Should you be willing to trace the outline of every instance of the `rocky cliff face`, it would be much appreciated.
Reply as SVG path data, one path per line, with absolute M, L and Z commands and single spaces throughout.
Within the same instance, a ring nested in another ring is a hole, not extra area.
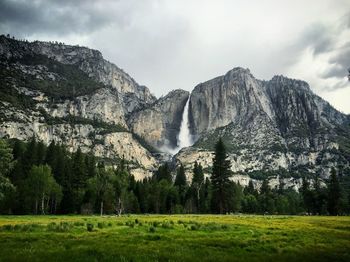
M 72 152 L 79 147 L 85 152 L 91 152 L 102 158 L 114 159 L 123 157 L 130 162 L 135 176 L 139 179 L 149 175 L 161 163 L 155 153 L 161 151 L 166 152 L 176 147 L 184 107 L 190 95 L 188 91 L 176 90 L 157 100 L 146 87 L 139 85 L 127 74 L 113 64 L 103 59 L 100 52 L 86 48 L 55 43 L 17 41 L 0 35 L 0 137 L 16 138 L 26 140 L 34 136 L 47 143 L 54 141 L 65 144 Z M 291 186 L 298 185 L 300 176 L 306 173 L 317 173 L 326 178 L 331 168 L 335 166 L 348 167 L 350 160 L 350 117 L 339 112 L 311 91 L 307 83 L 277 75 L 269 81 L 262 81 L 255 78 L 248 69 L 234 68 L 224 75 L 197 85 L 191 93 L 189 108 L 189 119 L 191 133 L 197 140 L 193 146 L 182 150 L 174 157 L 175 161 L 183 163 L 186 167 L 189 178 L 194 161 L 198 161 L 204 166 L 206 173 L 210 173 L 213 148 L 219 137 L 223 138 L 228 150 L 236 180 L 243 184 L 252 178 L 259 184 L 259 179 L 271 175 L 275 182 L 281 178 L 288 180 Z
M 258 172 L 268 175 L 271 170 L 275 174 L 297 174 L 308 172 L 321 174 L 321 176 L 327 177 L 331 168 L 340 165 L 348 165 L 350 160 L 348 147 L 350 139 L 349 118 L 336 110 L 325 101 L 313 93 L 306 82 L 287 78 L 282 76 L 276 76 L 268 82 L 255 79 L 248 69 L 235 68 L 224 75 L 200 84 L 195 87 L 191 95 L 190 108 L 191 130 L 198 140 L 193 147 L 180 151 L 176 158 L 190 168 L 195 160 L 201 162 L 206 169 L 211 166 L 211 154 L 218 137 L 222 137 L 227 146 L 232 164 L 232 171 L 238 175 L 247 174 L 253 176 Z
M 171 150 L 177 146 L 177 136 L 180 128 L 184 107 L 189 96 L 189 92 L 181 90 L 176 90 L 163 97 L 147 108 L 135 113 L 130 117 L 129 122 L 132 131 L 140 136 L 155 147 L 165 151 Z
M 65 45 L 56 43 L 36 42 L 30 43 L 11 39 L 1 36 L 0 41 L 0 137 L 13 138 L 27 140 L 34 136 L 38 139 L 48 144 L 53 140 L 66 145 L 70 151 L 75 151 L 80 147 L 83 152 L 93 152 L 96 156 L 113 160 L 123 157 L 128 160 L 138 178 L 149 175 L 158 166 L 158 161 L 149 150 L 148 146 L 131 132 L 127 124 L 128 118 L 135 112 L 154 103 L 156 99 L 146 87 L 138 85 L 132 78 L 112 63 L 104 60 L 100 52 L 83 47 Z

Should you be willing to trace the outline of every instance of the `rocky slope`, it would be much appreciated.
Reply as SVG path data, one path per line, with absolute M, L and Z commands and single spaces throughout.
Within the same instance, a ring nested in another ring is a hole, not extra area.
M 232 171 L 237 175 L 248 175 L 261 178 L 265 176 L 293 176 L 298 177 L 303 173 L 317 173 L 324 177 L 328 177 L 331 167 L 342 165 L 348 166 L 350 158 L 349 150 L 350 140 L 349 117 L 337 111 L 328 103 L 313 93 L 306 82 L 287 78 L 282 76 L 276 76 L 269 81 L 262 81 L 254 78 L 248 69 L 234 68 L 226 74 L 196 86 L 191 94 L 190 105 L 190 115 L 191 131 L 198 140 L 193 147 L 182 150 L 176 157 L 190 169 L 194 161 L 200 161 L 205 168 L 211 167 L 211 153 L 217 139 L 221 136 L 228 148 L 232 164 Z
M 123 157 L 130 162 L 134 175 L 139 179 L 149 175 L 167 155 L 159 155 L 159 151 L 168 152 L 175 148 L 185 105 L 190 95 L 189 114 L 190 131 L 197 142 L 191 147 L 183 149 L 173 158 L 178 163 L 182 163 L 186 166 L 189 179 L 194 161 L 198 161 L 204 166 L 206 173 L 210 173 L 213 149 L 218 137 L 222 137 L 227 147 L 235 175 L 233 179 L 245 185 L 252 177 L 258 187 L 262 178 L 270 175 L 272 184 L 283 178 L 289 186 L 298 187 L 301 176 L 313 172 L 323 177 L 327 177 L 331 168 L 335 166 L 345 168 L 349 166 L 350 158 L 350 139 L 349 116 L 340 113 L 325 101 L 313 93 L 305 82 L 280 76 L 276 76 L 269 81 L 262 81 L 255 78 L 248 69 L 234 68 L 224 75 L 197 85 L 191 93 L 181 90 L 176 90 L 161 98 L 157 99 L 151 94 L 148 88 L 140 85 L 121 69 L 104 59 L 99 51 L 83 47 L 66 45 L 59 43 L 17 41 L 0 35 L 0 137 L 15 138 L 27 140 L 34 136 L 46 143 L 53 141 L 65 144 L 72 152 L 79 147 L 85 152 L 93 152 L 96 156 L 113 161 Z
M 189 92 L 181 90 L 176 90 L 171 92 L 166 96 L 161 98 L 149 107 L 145 109 L 135 113 L 130 117 L 129 122 L 132 131 L 142 137 L 148 142 L 158 149 L 165 151 L 169 151 L 177 146 L 177 137 L 181 125 L 182 115 L 186 101 L 188 100 Z
M 151 154 L 152 149 L 141 139 L 132 133 L 127 125 L 128 119 L 133 113 L 154 103 L 156 99 L 146 87 L 138 85 L 132 78 L 112 63 L 104 60 L 100 52 L 83 47 L 65 45 L 57 43 L 17 41 L 0 35 L 0 137 L 13 138 L 27 140 L 34 136 L 48 144 L 53 140 L 66 145 L 70 151 L 75 151 L 79 147 L 85 152 L 93 152 L 96 156 L 112 160 L 118 159 L 123 157 L 129 161 L 135 175 L 139 178 L 149 175 L 158 166 L 158 160 Z

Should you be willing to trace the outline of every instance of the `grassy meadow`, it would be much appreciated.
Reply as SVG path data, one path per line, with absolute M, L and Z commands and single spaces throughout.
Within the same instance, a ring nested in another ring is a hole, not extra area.
M 309 261 L 350 261 L 350 217 L 325 217 L 229 215 L 126 215 L 121 217 L 75 216 L 0 216 L 0 261 L 169 261 Z

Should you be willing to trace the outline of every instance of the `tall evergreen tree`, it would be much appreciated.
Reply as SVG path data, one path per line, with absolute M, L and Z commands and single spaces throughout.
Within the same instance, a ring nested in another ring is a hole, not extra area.
M 12 167 L 12 163 L 13 157 L 12 150 L 8 144 L 5 140 L 0 139 L 0 203 L 7 195 L 15 190 L 15 188 L 12 183 L 8 177 L 9 174 Z
M 231 169 L 231 164 L 229 160 L 227 155 L 225 146 L 221 138 L 220 138 L 215 147 L 215 154 L 213 160 L 213 165 L 211 177 L 212 189 L 212 207 L 213 211 L 222 214 L 229 211 L 229 203 L 231 198 L 232 192 L 230 192 L 231 185 L 230 178 L 232 175 Z
M 177 187 L 180 199 L 180 203 L 183 207 L 185 205 L 186 197 L 187 182 L 184 168 L 182 164 L 181 164 L 179 168 L 178 167 L 176 176 L 174 184 L 176 188 Z
M 37 157 L 37 143 L 35 137 L 33 136 L 30 141 L 27 145 L 26 150 L 24 154 L 23 161 L 23 165 L 24 177 L 27 177 L 32 166 L 33 165 L 34 165 L 38 162 Z
M 312 213 L 313 209 L 313 198 L 312 193 L 310 189 L 310 184 L 306 177 L 304 176 L 302 179 L 301 193 L 302 193 L 304 207 L 307 213 L 310 214 Z
M 203 191 L 204 185 L 204 175 L 202 166 L 196 161 L 194 165 L 193 171 L 193 175 L 191 187 L 191 191 L 193 192 L 193 197 L 195 200 L 195 208 L 197 212 L 200 212 L 201 210 L 201 204 L 200 206 L 201 201 L 204 201 L 204 189 Z
M 168 163 L 164 163 L 166 164 L 161 165 L 155 173 L 154 176 L 157 181 L 161 181 L 163 179 L 168 180 L 166 181 L 172 182 L 172 178 L 170 170 Z
M 270 213 L 270 214 L 274 213 L 275 209 L 274 200 L 272 196 L 272 192 L 268 182 L 268 179 L 264 179 L 264 180 L 260 189 L 259 202 L 259 207 L 262 213 Z
M 244 193 L 246 194 L 250 194 L 256 196 L 257 196 L 258 192 L 257 191 L 254 187 L 253 181 L 251 180 L 249 180 L 248 185 L 248 186 L 244 188 Z
M 79 147 L 77 151 L 73 156 L 73 164 L 72 177 L 73 175 L 72 185 L 74 204 L 75 210 L 76 212 L 80 212 L 81 204 L 82 204 L 86 189 L 87 181 L 87 173 L 86 166 L 85 157 L 80 148 Z
M 338 215 L 340 210 L 339 209 L 340 200 L 341 196 L 341 190 L 339 182 L 335 169 L 334 168 L 331 170 L 331 174 L 328 187 L 328 210 L 331 215 Z
M 327 192 L 326 188 L 321 186 L 320 180 L 318 175 L 316 174 L 314 177 L 314 189 L 312 193 L 313 199 L 314 214 L 319 214 L 317 215 L 326 214 L 327 212 Z

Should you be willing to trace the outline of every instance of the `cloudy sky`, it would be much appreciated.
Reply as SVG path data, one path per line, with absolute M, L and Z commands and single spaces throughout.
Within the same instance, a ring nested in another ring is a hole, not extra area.
M 350 66 L 350 0 L 344 0 L 221 0 L 100 0 L 0 0 L 0 31 L 5 34 L 9 33 L 19 38 L 62 41 L 68 44 L 79 44 L 100 50 L 106 59 L 121 67 L 140 83 L 147 85 L 156 96 L 164 95 L 170 90 L 178 88 L 192 90 L 195 85 L 225 73 L 232 68 L 238 66 L 249 68 L 257 78 L 269 80 L 273 75 L 280 74 L 308 81 L 313 90 L 343 112 L 350 113 L 350 83 L 347 79 L 347 70 Z

